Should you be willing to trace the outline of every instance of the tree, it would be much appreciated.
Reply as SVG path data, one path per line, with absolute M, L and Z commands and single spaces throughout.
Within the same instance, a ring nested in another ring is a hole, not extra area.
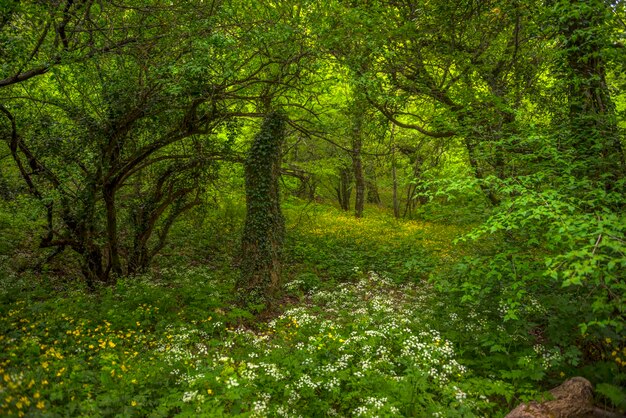
M 134 89 L 126 83 L 133 79 L 127 71 L 117 72 L 114 65 L 108 67 L 102 90 L 87 93 L 83 90 L 62 102 L 51 101 L 45 109 L 49 112 L 42 118 L 23 122 L 5 107 L 1 109 L 11 121 L 9 149 L 32 196 L 40 200 L 47 210 L 47 227 L 40 244 L 42 248 L 70 248 L 81 256 L 83 273 L 88 287 L 93 289 L 98 282 L 106 283 L 124 273 L 120 252 L 120 210 L 123 205 L 135 213 L 143 213 L 144 228 L 134 229 L 135 248 L 144 254 L 139 257 L 131 256 L 127 273 L 145 268 L 151 257 L 147 255 L 145 249 L 154 229 L 162 218 L 166 219 L 160 242 L 151 253 L 160 248 L 169 224 L 196 200 L 187 198 L 198 186 L 197 180 L 183 180 L 187 172 L 204 168 L 211 160 L 205 152 L 191 156 L 182 152 L 175 144 L 196 134 L 207 132 L 216 120 L 209 116 L 190 122 L 191 115 L 197 109 L 192 101 L 183 111 L 166 112 L 167 95 L 146 79 L 147 87 Z M 140 192 L 151 178 L 155 178 L 153 194 L 134 201 L 127 192 L 129 184 L 135 184 Z M 62 91 L 69 87 L 62 81 L 57 87 Z M 147 124 L 147 117 L 157 124 L 153 127 Z M 103 113 L 93 113 L 95 104 Z M 50 82 L 46 87 L 47 93 L 53 90 Z M 29 117 L 22 112 L 22 120 Z M 156 132 L 156 126 L 164 131 Z M 117 84 L 114 79 L 124 81 Z
M 281 150 L 285 137 L 285 116 L 278 112 L 271 112 L 266 117 L 248 152 L 245 163 L 246 209 L 246 216 L 242 238 L 241 273 L 238 284 L 240 295 L 247 303 L 271 303 L 280 286 L 282 255 L 282 248 L 285 232 L 284 219 L 280 208 L 279 181 L 281 162 Z
M 556 75 L 569 82 L 565 88 L 568 102 L 566 151 L 572 153 L 572 163 L 575 167 L 574 172 L 577 177 L 588 177 L 596 181 L 602 181 L 609 190 L 619 179 L 624 177 L 626 167 L 617 122 L 616 108 L 611 96 L 607 79 L 606 65 L 612 58 L 615 47 L 612 41 L 615 13 L 607 2 L 599 0 L 589 1 L 563 0 L 554 2 L 552 7 L 553 19 L 557 29 L 556 36 L 559 42 L 559 48 L 556 65 Z
M 200 1 L 198 10 L 158 7 L 158 13 L 169 25 L 140 25 L 138 31 L 150 42 L 135 43 L 115 53 L 93 55 L 90 59 L 56 65 L 40 76 L 14 83 L 1 90 L 6 102 L 2 106 L 4 135 L 14 161 L 31 194 L 47 209 L 47 226 L 40 244 L 42 248 L 70 248 L 79 255 L 87 286 L 93 290 L 97 283 L 114 283 L 117 276 L 144 270 L 154 255 L 163 247 L 167 233 L 177 217 L 200 202 L 198 192 L 212 165 L 226 153 L 219 141 L 206 141 L 230 118 L 241 113 L 243 106 L 232 103 L 235 92 L 260 83 L 254 76 L 268 64 L 251 60 L 258 54 L 243 47 L 233 51 L 231 44 L 238 41 L 227 32 L 233 28 L 221 9 L 203 7 Z M 123 24 L 130 17 L 152 10 L 149 6 L 141 12 L 114 8 L 108 18 Z M 128 222 L 133 227 L 126 233 L 120 222 Z M 212 19 L 225 24 L 220 28 Z

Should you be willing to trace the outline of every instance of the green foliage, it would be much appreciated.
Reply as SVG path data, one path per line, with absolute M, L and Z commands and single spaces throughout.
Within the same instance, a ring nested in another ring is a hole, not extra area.
M 621 409 L 626 408 L 626 393 L 624 390 L 624 388 L 609 384 L 603 383 L 596 386 L 596 391 L 601 395 L 607 398 L 612 404 Z
M 286 205 L 288 237 L 286 244 L 290 280 L 284 286 L 286 305 L 267 319 L 235 307 L 237 271 L 229 266 L 229 248 L 208 267 L 191 267 L 206 249 L 188 232 L 202 227 L 181 225 L 173 232 L 178 256 L 170 255 L 172 265 L 134 279 L 120 279 L 115 287 L 103 288 L 99 294 L 86 294 L 70 284 L 62 294 L 49 291 L 55 281 L 31 276 L 6 282 L 1 296 L 2 358 L 0 364 L 4 390 L 4 411 L 35 413 L 40 405 L 48 413 L 81 415 L 180 416 L 261 416 L 285 413 L 308 416 L 332 410 L 341 415 L 384 416 L 498 416 L 520 401 L 538 396 L 543 385 L 582 372 L 596 382 L 606 382 L 599 393 L 608 400 L 618 395 L 623 342 L 576 334 L 579 307 L 585 295 L 566 287 L 567 295 L 546 287 L 540 270 L 543 260 L 510 251 L 490 256 L 493 246 L 474 247 L 465 259 L 454 252 L 471 250 L 460 243 L 453 252 L 450 242 L 466 228 L 395 220 L 371 208 L 361 220 L 328 207 L 311 210 L 293 200 Z M 601 368 L 586 357 L 598 346 L 608 360 Z M 227 222 L 219 228 L 209 222 L 222 237 L 234 236 Z M 207 215 L 208 219 L 234 209 L 223 208 Z M 352 242 L 352 252 L 337 252 Z M 331 243 L 327 250 L 316 248 L 325 241 Z M 378 272 L 363 273 L 370 266 L 379 267 Z M 417 255 L 407 248 L 424 247 Z
M 2 288 L 1 316 L 3 396 L 2 414 L 24 412 L 31 414 L 48 413 L 79 415 L 141 415 L 143 410 L 161 417 L 176 409 L 176 403 L 169 400 L 174 392 L 168 384 L 174 381 L 171 365 L 155 361 L 172 343 L 172 327 L 176 324 L 191 324 L 206 335 L 220 335 L 224 329 L 217 321 L 225 321 L 225 312 L 220 309 L 232 293 L 233 280 L 225 280 L 227 272 L 216 276 L 205 269 L 189 270 L 162 270 L 159 278 L 147 277 L 132 281 L 120 280 L 115 289 L 108 289 L 100 295 L 87 295 L 77 288 L 51 298 L 45 282 L 33 277 L 27 282 L 33 286 Z M 15 299 L 19 292 L 27 297 Z
M 134 1 L 130 2 L 4 1 L 0 6 L 0 218 L 0 415 L 101 416 L 498 416 L 574 375 L 586 376 L 597 387 L 597 402 L 623 413 L 626 381 L 626 156 L 624 152 L 624 3 L 595 0 L 456 2 L 312 1 L 308 0 L 188 2 Z M 360 208 L 366 187 L 380 197 L 379 206 Z M 356 217 L 349 216 L 351 189 L 357 190 Z M 309 202 L 280 198 L 280 186 Z M 81 271 L 93 293 L 87 295 L 77 287 Z M 345 213 L 326 206 L 337 199 Z
M 489 356 L 483 366 L 500 371 L 501 376 L 518 381 L 558 379 L 556 372 L 568 374 L 574 369 L 594 381 L 619 388 L 625 381 L 621 351 L 626 338 L 624 318 L 625 290 L 623 282 L 625 218 L 617 208 L 623 207 L 623 194 L 616 192 L 623 186 L 616 182 L 612 191 L 606 192 L 589 180 L 563 176 L 551 185 L 545 182 L 549 179 L 544 171 L 535 176 L 519 177 L 507 182 L 498 182 L 499 192 L 507 197 L 488 219 L 463 238 L 477 242 L 491 240 L 495 245 L 480 257 L 473 255 L 451 269 L 445 280 L 435 279 L 434 284 L 452 299 L 462 301 L 464 308 L 454 314 L 466 318 L 482 313 L 499 327 L 473 333 L 471 346 L 478 358 L 486 353 L 485 349 L 505 356 Z M 605 359 L 611 359 L 605 368 L 599 366 Z
M 0 200 L 0 256 L 5 257 L 13 256 L 15 252 L 23 241 L 29 238 L 28 234 L 33 232 L 37 227 L 41 227 L 39 221 L 41 214 L 37 204 L 30 199 L 21 196 L 16 199 L 9 201 Z
M 243 312 L 223 307 L 232 292 L 233 281 L 224 281 L 223 272 L 211 273 L 203 269 L 163 270 L 159 279 L 148 277 L 133 281 L 119 280 L 118 285 L 99 296 L 97 308 L 92 308 L 94 297 L 77 291 L 52 299 L 43 292 L 21 289 L 30 299 L 10 297 L 17 288 L 3 294 L 1 318 L 3 355 L 0 374 L 3 380 L 2 412 L 87 415 L 176 416 L 206 415 L 215 416 L 260 416 L 280 413 L 316 415 L 323 410 L 343 414 L 400 416 L 437 413 L 447 416 L 470 416 L 497 408 L 478 390 L 485 381 L 475 377 L 458 362 L 453 344 L 422 322 L 421 310 L 430 310 L 429 288 L 409 284 L 400 290 L 392 281 L 372 273 L 358 276 L 358 280 L 332 289 L 308 291 L 303 280 L 286 285 L 290 292 L 306 291 L 308 302 L 292 308 L 266 324 L 258 323 L 256 328 L 235 327 Z

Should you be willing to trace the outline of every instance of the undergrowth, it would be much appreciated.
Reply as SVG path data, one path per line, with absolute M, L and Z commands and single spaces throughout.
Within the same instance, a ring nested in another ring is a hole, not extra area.
M 569 323 L 548 318 L 567 318 L 568 305 L 538 286 L 531 259 L 517 259 L 502 252 L 499 273 L 479 260 L 497 249 L 501 239 L 496 234 L 481 244 L 453 244 L 469 227 L 390 219 L 388 215 L 371 208 L 361 220 L 329 207 L 286 204 L 287 230 L 285 298 L 274 311 L 259 316 L 235 306 L 237 216 L 214 232 L 225 245 L 220 251 L 206 234 L 211 222 L 179 225 L 165 254 L 157 260 L 158 267 L 141 277 L 119 279 L 117 286 L 86 294 L 79 281 L 53 273 L 17 273 L 4 264 L 0 301 L 0 415 L 27 416 L 202 416 L 283 417 L 346 416 L 503 416 L 520 401 L 540 397 L 543 390 L 583 370 L 597 383 L 607 399 L 620 397 L 618 376 L 622 371 L 626 348 L 622 342 L 577 334 L 574 314 Z M 523 286 L 513 286 L 502 280 L 512 273 L 527 278 Z

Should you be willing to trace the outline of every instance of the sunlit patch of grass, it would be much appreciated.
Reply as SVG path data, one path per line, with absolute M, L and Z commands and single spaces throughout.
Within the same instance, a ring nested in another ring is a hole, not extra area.
M 371 207 L 362 218 L 356 218 L 352 213 L 341 211 L 328 207 L 316 210 L 306 213 L 306 222 L 302 222 L 302 217 L 298 216 L 297 210 L 287 212 L 288 228 L 297 229 L 310 234 L 321 236 L 348 238 L 360 244 L 369 243 L 375 240 L 378 245 L 394 244 L 399 241 L 408 240 L 439 250 L 442 244 L 451 245 L 452 241 L 468 231 L 468 227 L 454 225 L 412 220 L 394 219 L 385 211 Z
M 339 280 L 352 278 L 351 268 L 356 267 L 366 271 L 386 272 L 398 282 L 423 280 L 431 273 L 451 263 L 467 253 L 468 247 L 465 243 L 455 244 L 455 240 L 470 229 L 467 225 L 440 224 L 431 222 L 395 219 L 385 211 L 374 207 L 368 209 L 363 218 L 355 218 L 353 214 L 324 206 L 311 207 L 289 206 L 286 211 L 288 234 L 288 262 L 293 260 L 313 267 L 316 273 Z

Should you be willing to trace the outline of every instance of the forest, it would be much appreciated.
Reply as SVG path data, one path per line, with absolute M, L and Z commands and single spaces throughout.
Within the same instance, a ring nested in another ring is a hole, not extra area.
M 626 2 L 619 0 L 0 0 L 0 416 L 35 417 L 462 417 L 622 417 L 626 411 Z

